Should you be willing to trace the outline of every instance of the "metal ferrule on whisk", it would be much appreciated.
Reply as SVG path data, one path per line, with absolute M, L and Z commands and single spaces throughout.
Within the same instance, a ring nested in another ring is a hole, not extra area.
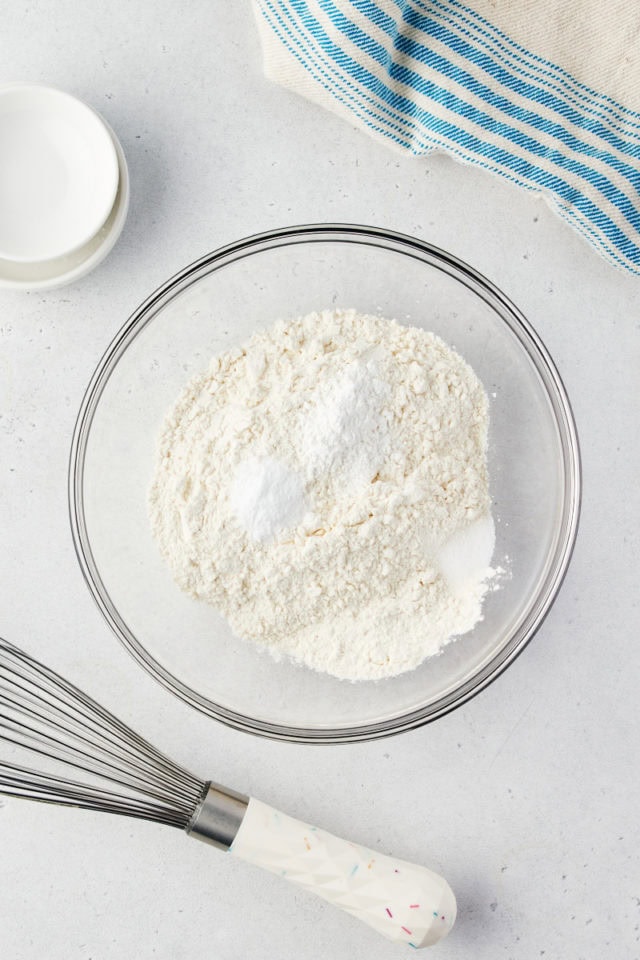
M 243 820 L 249 801 L 248 797 L 213 782 L 207 782 L 200 801 L 186 827 L 187 834 L 224 850 L 228 850 L 232 844 Z

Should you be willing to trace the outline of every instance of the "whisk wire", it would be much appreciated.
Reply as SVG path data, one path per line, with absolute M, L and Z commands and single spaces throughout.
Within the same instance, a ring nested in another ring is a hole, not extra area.
M 79 701 L 78 713 L 84 722 L 99 726 L 110 736 L 115 737 L 117 742 L 132 755 L 145 761 L 145 767 L 162 773 L 163 780 L 170 780 L 182 789 L 193 784 L 194 777 L 163 754 L 152 745 L 84 693 L 65 682 L 66 687 Z
M 122 814 L 180 827 L 186 826 L 205 789 L 205 783 L 164 755 L 86 694 L 45 666 L 0 638 L 0 741 L 9 745 L 12 751 L 37 756 L 55 764 L 56 772 L 36 771 L 13 758 L 0 756 L 0 792 L 7 795 Z M 78 770 L 86 775 L 86 781 L 77 780 Z
M 13 733 L 12 742 L 27 746 L 50 758 L 65 756 L 70 763 L 77 766 L 79 758 L 81 769 L 90 769 L 95 772 L 98 765 L 118 773 L 127 774 L 129 781 L 133 781 L 134 771 L 138 771 L 140 775 L 137 779 L 138 785 L 156 785 L 162 790 L 169 790 L 177 796 L 183 795 L 179 786 L 169 786 L 171 782 L 158 776 L 156 768 L 149 762 L 139 762 L 134 753 L 127 748 L 123 748 L 123 756 L 119 756 L 108 740 L 105 745 L 104 738 L 88 735 L 92 732 L 89 726 L 75 722 L 73 717 L 67 718 L 66 713 L 50 705 L 50 714 L 41 708 L 35 697 L 12 691 L 13 695 L 5 690 L 5 704 L 13 708 L 11 717 L 0 713 L 0 727 Z M 16 724 L 14 715 L 38 721 L 49 727 L 45 734 L 46 743 L 54 746 L 56 752 L 40 750 L 36 745 L 43 742 L 43 730 L 25 721 Z M 54 737 L 49 731 L 52 716 L 56 717 L 60 731 L 67 738 Z M 70 743 L 68 737 L 76 738 L 85 749 L 75 744 L 73 738 Z
M 71 711 L 84 729 L 101 729 L 105 732 L 107 739 L 118 735 L 117 743 L 125 752 L 129 744 L 132 756 L 140 757 L 140 748 L 150 758 L 149 769 L 163 768 L 169 777 L 182 785 L 191 783 L 193 779 L 191 775 L 178 766 L 90 697 L 43 665 L 28 658 L 26 654 L 14 648 L 19 658 L 25 662 L 26 670 L 20 671 L 16 669 L 11 680 L 15 684 L 15 676 L 20 677 L 29 687 L 34 687 L 33 674 L 37 676 L 40 686 L 35 688 L 35 702 L 47 699 L 52 708 L 56 702 L 62 705 L 64 714 L 72 717 Z
M 127 798 L 112 791 L 96 788 L 80 782 L 66 781 L 60 778 L 46 775 L 25 767 L 7 768 L 0 763 L 0 779 L 3 794 L 19 798 L 25 798 L 75 807 L 79 806 L 107 812 L 116 812 L 148 819 L 150 810 L 153 810 L 153 819 L 159 822 L 182 827 L 182 818 L 173 808 Z M 25 789 L 25 777 L 29 777 L 29 787 Z

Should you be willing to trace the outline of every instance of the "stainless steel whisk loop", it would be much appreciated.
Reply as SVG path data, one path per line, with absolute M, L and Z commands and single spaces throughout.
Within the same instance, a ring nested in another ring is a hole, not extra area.
M 176 764 L 76 687 L 4 640 L 0 639 L 0 740 L 10 745 L 10 758 L 0 757 L 0 790 L 8 795 L 138 817 L 185 829 L 206 791 L 207 784 Z M 51 768 L 46 771 L 33 769 L 24 762 L 24 754 L 38 754 L 40 763 Z M 74 771 L 83 772 L 83 781 L 76 780 Z

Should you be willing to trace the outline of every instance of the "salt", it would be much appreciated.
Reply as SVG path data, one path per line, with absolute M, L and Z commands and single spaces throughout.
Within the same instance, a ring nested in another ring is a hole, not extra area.
M 476 584 L 484 580 L 491 572 L 490 566 L 495 546 L 495 530 L 492 517 L 489 515 L 473 522 L 467 526 L 458 529 L 443 545 L 437 553 L 436 564 L 447 581 L 451 590 L 458 595 L 463 592 L 472 584 Z

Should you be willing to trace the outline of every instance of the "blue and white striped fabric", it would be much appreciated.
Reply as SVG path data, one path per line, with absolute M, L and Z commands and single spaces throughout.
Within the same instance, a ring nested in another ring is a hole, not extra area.
M 475 163 L 524 187 L 544 193 L 561 216 L 585 236 L 609 261 L 640 275 L 640 112 L 630 106 L 640 106 L 637 48 L 640 41 L 640 4 L 627 3 L 629 22 L 621 33 L 634 44 L 635 59 L 613 41 L 607 45 L 606 21 L 613 16 L 610 4 L 600 4 L 603 30 L 598 56 L 611 58 L 609 75 L 617 77 L 617 94 L 625 58 L 629 67 L 629 95 L 622 104 L 606 89 L 597 90 L 574 77 L 565 67 L 525 48 L 485 15 L 488 9 L 498 13 L 501 4 L 486 0 L 471 5 L 449 0 L 255 0 L 268 76 L 337 112 L 402 150 L 418 156 L 439 148 L 465 162 Z M 523 16 L 531 15 L 531 4 L 523 3 Z M 579 11 L 581 3 L 563 4 Z M 551 48 L 558 51 L 558 37 Z M 543 36 L 544 22 L 537 30 Z

